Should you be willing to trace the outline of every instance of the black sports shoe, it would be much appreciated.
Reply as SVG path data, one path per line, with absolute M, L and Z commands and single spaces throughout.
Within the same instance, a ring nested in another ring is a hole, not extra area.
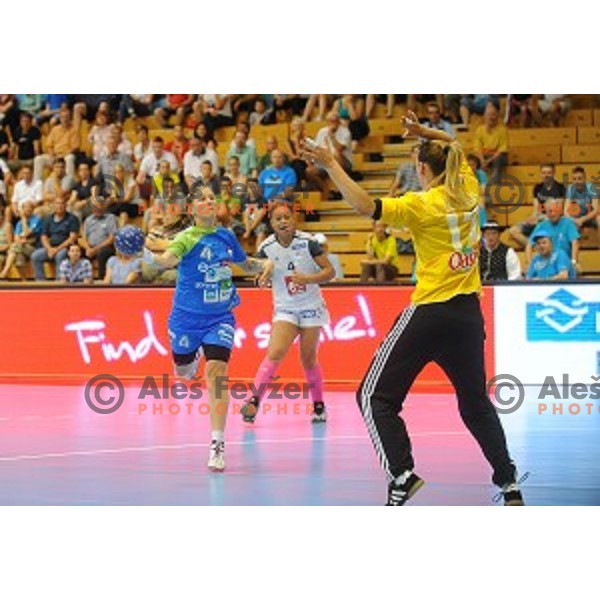
M 242 407 L 240 411 L 243 419 L 243 422 L 248 423 L 254 423 L 258 412 L 259 402 L 258 398 L 253 397 L 250 401 L 246 402 Z
M 503 487 L 502 494 L 504 501 L 504 506 L 525 506 L 521 491 L 516 483 L 514 483 Z
M 405 479 L 403 483 L 399 483 L 397 479 L 391 482 L 388 487 L 388 500 L 386 506 L 403 506 L 425 483 L 425 481 L 415 474 L 411 472 L 409 476 Z
M 325 405 L 322 401 L 318 401 L 313 403 L 313 412 L 311 418 L 312 423 L 323 423 L 327 421 L 327 414 L 326 410 Z
M 530 473 L 526 472 L 519 480 L 502 486 L 501 490 L 493 499 L 494 502 L 499 502 L 502 498 L 504 501 L 504 506 L 523 506 L 525 505 L 523 497 L 519 487 L 519 485 L 529 478 Z

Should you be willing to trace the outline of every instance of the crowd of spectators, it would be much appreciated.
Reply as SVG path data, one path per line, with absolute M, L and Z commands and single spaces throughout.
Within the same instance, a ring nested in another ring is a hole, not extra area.
M 172 273 L 149 272 L 115 248 L 115 234 L 129 222 L 140 217 L 142 230 L 156 250 L 190 222 L 184 211 L 187 194 L 198 186 L 209 187 L 220 200 L 219 221 L 243 239 L 261 243 L 270 232 L 268 205 L 273 198 L 292 198 L 297 189 L 318 190 L 332 199 L 339 198 L 323 170 L 302 160 L 301 148 L 308 120 L 325 121 L 316 134 L 316 143 L 329 148 L 346 171 L 353 174 L 353 150 L 369 133 L 376 102 L 385 103 L 385 118 L 392 118 L 397 101 L 423 114 L 425 124 L 451 134 L 468 126 L 473 114 L 482 115 L 482 123 L 473 131 L 474 149 L 468 159 L 481 185 L 480 224 L 483 232 L 480 259 L 483 280 L 516 279 L 523 275 L 516 252 L 499 241 L 499 226 L 488 222 L 486 207 L 492 202 L 485 190 L 500 180 L 508 158 L 508 128 L 518 117 L 520 125 L 558 124 L 571 106 L 567 95 L 507 95 L 505 119 L 500 116 L 500 98 L 493 95 L 225 95 L 211 94 L 69 95 L 1 94 L 0 99 L 0 279 L 6 279 L 14 266 L 25 280 L 29 260 L 36 280 L 45 280 L 44 263 L 54 261 L 57 279 L 66 282 L 88 282 L 93 272 L 103 282 L 172 281 Z M 583 227 L 600 225 L 597 193 L 580 166 L 573 170 L 573 183 L 566 189 L 555 179 L 553 165 L 543 165 L 531 217 L 510 230 L 511 240 L 525 250 L 527 278 L 562 277 L 566 258 L 568 277 L 576 274 L 579 232 Z M 392 281 L 398 276 L 397 240 L 383 223 L 376 223 L 367 245 L 367 255 L 362 264 L 361 280 Z M 289 121 L 289 139 L 267 138 L 265 154 L 259 155 L 250 127 Z M 413 161 L 401 164 L 388 193 L 393 196 L 421 189 Z M 236 125 L 236 130 L 220 163 L 215 133 L 220 127 Z M 167 144 L 161 136 L 153 136 L 139 118 L 154 116 L 159 128 L 174 128 Z M 126 135 L 123 124 L 129 119 L 138 120 L 135 130 Z M 82 124 L 87 121 L 87 144 L 82 142 Z

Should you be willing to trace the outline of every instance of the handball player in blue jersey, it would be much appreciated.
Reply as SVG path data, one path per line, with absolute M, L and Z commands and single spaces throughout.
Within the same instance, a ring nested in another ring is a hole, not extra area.
M 177 376 L 188 380 L 195 377 L 202 354 L 206 357 L 206 382 L 209 394 L 212 439 L 208 467 L 215 471 L 224 471 L 224 434 L 229 396 L 222 385 L 217 385 L 218 379 L 227 377 L 227 367 L 234 340 L 235 324 L 233 309 L 238 306 L 240 300 L 232 279 L 231 263 L 238 263 L 248 274 L 259 274 L 268 263 L 247 257 L 233 233 L 229 230 L 216 225 L 216 202 L 211 188 L 203 187 L 195 191 L 190 205 L 195 224 L 177 235 L 162 255 L 158 256 L 144 249 L 144 261 L 168 268 L 178 267 L 178 279 L 168 326 L 173 359 Z

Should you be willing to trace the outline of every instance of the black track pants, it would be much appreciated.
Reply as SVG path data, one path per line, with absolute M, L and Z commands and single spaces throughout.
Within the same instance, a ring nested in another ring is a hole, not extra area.
M 515 481 L 515 469 L 508 452 L 504 432 L 496 411 L 487 394 L 484 361 L 484 324 L 478 297 L 474 294 L 458 296 L 446 302 L 417 306 L 411 305 L 404 310 L 378 349 L 357 393 L 357 400 L 380 461 L 389 479 L 395 478 L 414 467 L 410 440 L 403 420 L 400 415 L 405 397 L 418 374 L 428 362 L 434 361 L 445 371 L 456 391 L 460 414 L 465 425 L 477 441 L 493 470 L 493 482 L 499 486 Z

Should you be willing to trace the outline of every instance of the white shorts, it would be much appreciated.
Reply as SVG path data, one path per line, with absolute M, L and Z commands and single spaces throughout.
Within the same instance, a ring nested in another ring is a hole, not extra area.
M 276 309 L 273 319 L 274 322 L 279 321 L 287 322 L 295 325 L 299 328 L 321 327 L 329 324 L 330 318 L 326 305 L 322 305 L 313 309 L 289 310 L 291 309 Z
M 553 101 L 543 99 L 539 99 L 538 104 L 539 108 L 542 113 L 548 113 L 551 109 L 553 105 Z M 570 107 L 570 103 L 566 100 L 559 100 L 558 105 L 559 103 L 561 113 L 565 113 Z

